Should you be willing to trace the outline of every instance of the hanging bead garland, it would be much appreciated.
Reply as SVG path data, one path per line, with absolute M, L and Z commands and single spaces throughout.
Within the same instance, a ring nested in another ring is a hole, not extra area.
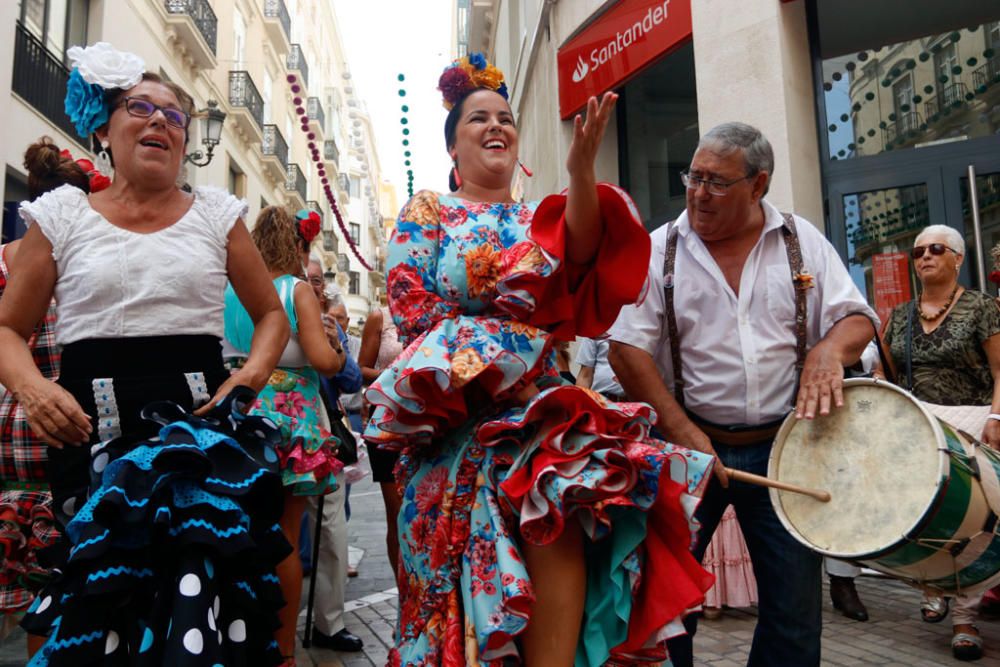
M 312 161 L 316 164 L 318 173 L 325 195 L 336 218 L 343 237 L 347 242 L 353 254 L 364 268 L 370 271 L 375 270 L 365 259 L 354 241 L 345 224 L 340 211 L 316 141 L 316 134 L 309 129 L 309 118 L 303 105 L 305 100 L 299 95 L 302 89 L 295 74 L 288 74 L 287 79 L 295 96 L 293 102 L 301 124 L 301 128 L 308 141 L 307 146 L 311 154 Z
M 409 122 L 407 116 L 409 109 L 408 105 L 402 104 L 401 109 L 402 115 L 399 123 L 403 126 L 402 131 L 403 136 L 402 143 L 404 150 L 404 164 L 407 168 L 407 187 L 408 197 L 412 198 L 414 193 L 413 189 L 414 173 L 412 167 L 412 152 L 409 147 L 410 146 L 409 137 L 410 131 L 407 126 Z M 397 93 L 401 98 L 405 98 L 406 92 L 405 88 L 400 88 Z M 402 84 L 405 80 L 404 74 L 400 73 L 397 76 L 397 80 Z

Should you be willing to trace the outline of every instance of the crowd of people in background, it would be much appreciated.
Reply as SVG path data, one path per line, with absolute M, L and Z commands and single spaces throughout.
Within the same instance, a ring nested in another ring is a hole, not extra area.
M 247 203 L 219 188 L 178 186 L 194 104 L 188 92 L 148 71 L 135 55 L 115 53 L 113 76 L 97 65 L 111 46 L 75 49 L 66 111 L 113 175 L 41 138 L 24 153 L 31 197 L 19 210 L 29 227 L 24 239 L 0 247 L 0 556 L 0 602 L 5 632 L 22 623 L 31 666 L 109 664 L 294 665 L 305 574 L 310 573 L 311 644 L 339 651 L 361 651 L 364 643 L 345 626 L 344 582 L 359 571 L 347 561 L 351 487 L 370 469 L 385 504 L 387 554 L 399 589 L 399 618 L 390 664 L 628 664 L 663 661 L 692 666 L 698 617 L 716 618 L 724 606 L 759 606 L 750 664 L 819 665 L 823 561 L 782 526 L 764 487 L 731 480 L 734 471 L 764 474 L 779 426 L 790 412 L 809 420 L 840 408 L 844 369 L 856 365 L 896 380 L 927 403 L 982 406 L 975 434 L 985 445 L 1000 446 L 1000 311 L 995 300 L 958 284 L 965 240 L 950 227 L 930 226 L 915 239 L 912 256 L 922 296 L 897 308 L 883 330 L 890 369 L 873 362 L 880 323 L 830 244 L 810 221 L 779 211 L 765 199 L 776 166 L 770 144 L 758 129 L 734 121 L 704 133 L 683 176 L 688 209 L 674 222 L 648 235 L 627 192 L 595 180 L 594 161 L 618 96 L 609 92 L 574 120 L 565 192 L 534 202 L 516 201 L 510 188 L 518 161 L 518 132 L 501 72 L 476 53 L 453 62 L 441 76 L 451 193 L 419 192 L 404 206 L 388 248 L 387 295 L 353 334 L 347 303 L 310 249 L 322 225 L 317 213 L 267 205 L 249 225 Z M 926 622 L 940 622 L 952 609 L 954 657 L 968 661 L 982 656 L 974 596 L 927 597 L 920 610 Z M 830 563 L 833 603 L 847 616 L 865 621 L 852 577 Z M 570 344 L 578 340 L 575 374 Z

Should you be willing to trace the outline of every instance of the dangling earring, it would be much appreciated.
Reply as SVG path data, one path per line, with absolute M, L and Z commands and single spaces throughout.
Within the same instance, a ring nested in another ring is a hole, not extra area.
M 453 165 L 452 175 L 456 189 L 461 189 L 463 183 L 461 177 L 457 168 L 457 164 Z
M 109 143 L 106 139 L 101 142 L 101 150 L 97 156 L 95 165 L 98 171 L 104 175 L 110 177 L 113 170 L 111 160 L 107 152 L 107 148 L 109 147 Z
M 525 176 L 530 177 L 529 178 L 533 176 L 533 172 L 528 168 L 519 160 L 518 159 L 518 164 L 525 175 Z

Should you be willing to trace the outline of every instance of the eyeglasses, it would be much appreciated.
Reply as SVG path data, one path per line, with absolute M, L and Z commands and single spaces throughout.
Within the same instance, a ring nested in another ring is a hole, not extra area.
M 709 194 L 713 196 L 725 196 L 731 187 L 739 182 L 753 178 L 756 174 L 745 176 L 728 182 L 714 181 L 691 175 L 687 172 L 681 172 L 680 176 L 683 185 L 690 190 L 697 190 L 700 186 L 704 185 Z
M 124 97 L 123 104 L 127 112 L 132 116 L 144 118 L 149 118 L 158 110 L 162 113 L 168 124 L 179 129 L 187 129 L 189 125 L 191 118 L 189 114 L 181 110 L 170 107 L 163 107 L 145 99 L 134 97 Z
M 929 251 L 931 255 L 940 256 L 947 250 L 951 251 L 957 255 L 957 251 L 941 243 L 931 243 L 933 244 L 916 246 L 911 250 L 911 255 L 914 260 L 919 259 L 924 255 L 925 250 Z

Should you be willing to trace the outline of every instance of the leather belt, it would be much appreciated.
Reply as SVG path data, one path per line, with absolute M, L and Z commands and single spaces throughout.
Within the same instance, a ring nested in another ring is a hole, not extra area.
M 775 437 L 783 422 L 784 418 L 760 425 L 718 425 L 703 419 L 691 412 L 687 411 L 689 418 L 714 442 L 729 446 L 740 446 L 757 444 L 771 440 Z

